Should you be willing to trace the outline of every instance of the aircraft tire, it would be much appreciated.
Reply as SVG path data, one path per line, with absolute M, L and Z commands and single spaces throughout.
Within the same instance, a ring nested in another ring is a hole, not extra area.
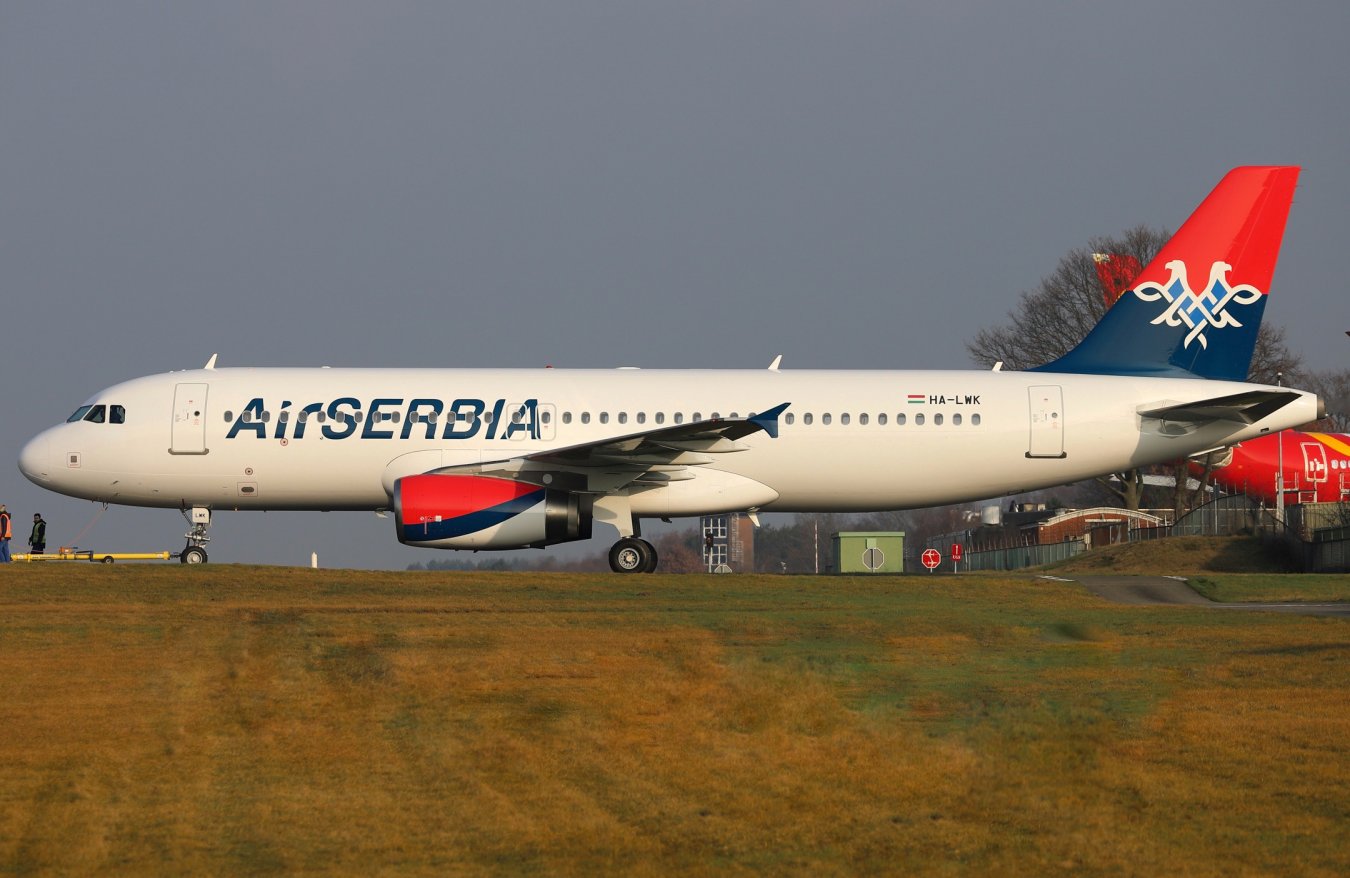
M 651 554 L 649 562 L 643 569 L 643 573 L 653 573 L 656 571 L 659 561 L 658 554 L 654 546 L 649 543 L 648 544 Z
M 186 564 L 203 564 L 207 563 L 208 557 L 206 552 L 201 547 L 191 547 L 184 550 L 180 555 L 180 562 Z
M 620 540 L 613 545 L 609 553 L 609 561 L 612 570 L 617 573 L 635 573 L 648 572 L 647 567 L 655 564 L 655 550 L 649 543 L 640 539 L 629 537 Z

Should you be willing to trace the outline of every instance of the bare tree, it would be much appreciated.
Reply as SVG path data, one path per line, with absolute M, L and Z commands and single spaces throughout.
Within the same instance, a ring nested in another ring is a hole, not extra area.
M 1169 231 L 1138 226 L 1117 237 L 1091 238 L 1087 247 L 1071 250 L 1061 259 L 1054 272 L 1043 280 L 1035 290 L 1021 292 L 1017 308 L 1010 312 L 1004 325 L 980 330 L 966 346 L 973 360 L 989 368 L 1001 360 L 1007 369 L 1022 370 L 1047 363 L 1064 355 L 1081 341 L 1107 310 L 1094 254 L 1108 254 L 1133 258 L 1141 265 L 1147 265 L 1170 237 Z
M 1326 417 L 1316 425 L 1322 429 L 1341 433 L 1350 432 L 1350 368 L 1336 371 L 1322 372 L 1295 370 L 1292 376 L 1287 372 L 1285 382 L 1316 393 L 1326 406 Z
M 693 544 L 697 539 L 697 530 L 666 533 L 660 538 L 656 546 L 660 562 L 661 571 L 665 573 L 703 573 L 705 569 L 700 554 Z
M 1248 375 L 1248 380 L 1255 383 L 1274 385 L 1283 376 L 1283 383 L 1289 385 L 1291 376 L 1301 374 L 1302 358 L 1290 350 L 1286 343 L 1286 331 L 1284 327 L 1263 323 L 1259 330 Z

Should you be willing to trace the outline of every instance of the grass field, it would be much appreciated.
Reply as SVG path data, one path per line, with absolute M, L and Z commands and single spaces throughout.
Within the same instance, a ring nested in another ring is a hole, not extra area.
M 1074 585 L 1021 577 L 851 578 L 379 573 L 270 568 L 66 564 L 0 569 L 0 873 L 193 873 L 812 874 L 1343 875 L 1350 871 L 1350 632 L 1344 619 L 1106 605 Z

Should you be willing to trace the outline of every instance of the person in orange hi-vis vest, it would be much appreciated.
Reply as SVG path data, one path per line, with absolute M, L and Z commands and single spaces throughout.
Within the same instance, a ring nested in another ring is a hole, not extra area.
M 8 563 L 11 561 L 10 548 L 10 540 L 12 536 L 12 528 L 11 517 L 4 504 L 0 504 L 0 563 Z

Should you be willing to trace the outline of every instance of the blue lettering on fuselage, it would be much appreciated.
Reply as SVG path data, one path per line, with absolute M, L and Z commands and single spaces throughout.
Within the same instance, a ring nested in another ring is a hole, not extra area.
M 442 399 L 381 397 L 364 401 L 346 395 L 329 401 L 309 403 L 292 412 L 292 400 L 282 400 L 277 408 L 271 410 L 263 397 L 252 398 L 232 420 L 225 439 L 249 435 L 259 439 L 268 439 L 267 423 L 273 410 L 277 416 L 270 439 L 304 440 L 308 421 L 317 419 L 323 422 L 321 434 L 324 439 L 394 439 L 396 431 L 394 423 L 401 422 L 397 438 L 435 440 L 438 422 L 445 419 L 439 435 L 442 440 L 465 440 L 481 435 L 486 442 L 522 438 L 538 439 L 541 435 L 536 398 L 512 405 L 504 399 L 489 401 L 473 398 L 456 398 L 448 404 Z M 365 422 L 358 431 L 358 417 Z

